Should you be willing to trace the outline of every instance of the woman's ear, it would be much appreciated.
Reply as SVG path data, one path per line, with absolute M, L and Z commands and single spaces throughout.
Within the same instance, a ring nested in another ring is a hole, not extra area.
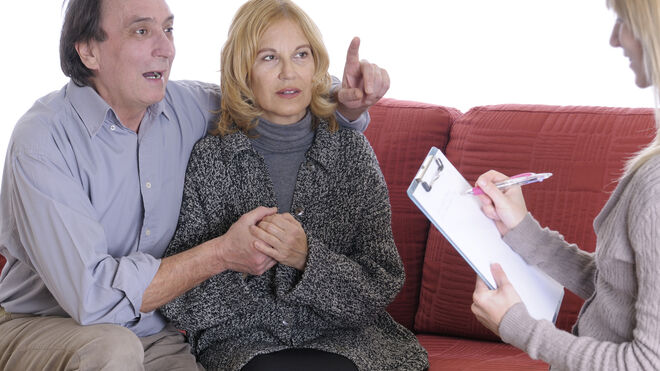
M 82 62 L 88 69 L 93 71 L 98 70 L 99 66 L 99 61 L 98 50 L 96 47 L 96 41 L 83 41 L 75 43 L 75 47 L 78 54 Z

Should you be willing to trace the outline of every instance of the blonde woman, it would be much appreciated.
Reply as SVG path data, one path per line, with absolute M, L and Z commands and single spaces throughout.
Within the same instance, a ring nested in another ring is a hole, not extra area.
M 549 363 L 552 370 L 657 370 L 660 366 L 660 155 L 660 135 L 653 142 L 629 162 L 625 173 L 611 197 L 594 222 L 597 244 L 595 253 L 587 253 L 564 241 L 561 235 L 541 227 L 527 211 L 520 187 L 500 191 L 492 184 L 507 177 L 494 171 L 487 172 L 476 181 L 488 196 L 480 196 L 484 212 L 495 221 L 506 242 L 530 263 L 538 266 L 569 289 L 586 300 L 572 332 L 568 333 L 556 328 L 549 321 L 537 321 L 530 317 L 524 305 L 498 265 L 492 267 L 498 290 L 488 290 L 484 283 L 477 279 L 472 310 L 481 322 L 505 341 L 525 351 L 532 357 Z M 654 86 L 657 98 L 660 81 L 660 2 L 656 0 L 608 0 L 608 4 L 618 16 L 610 40 L 612 47 L 620 47 L 629 59 L 639 87 Z
M 334 117 L 335 105 L 327 97 L 331 81 L 327 71 L 329 59 L 316 26 L 302 10 L 288 0 L 250 0 L 240 8 L 233 21 L 222 54 L 222 113 L 216 132 L 196 144 L 189 163 L 178 227 L 166 254 L 176 254 L 227 232 L 244 214 L 260 206 L 270 208 L 265 217 L 250 227 L 256 249 L 272 259 L 272 268 L 261 275 L 251 276 L 231 271 L 222 272 L 164 306 L 160 311 L 188 334 L 194 353 L 206 368 L 216 370 L 419 370 L 428 367 L 427 355 L 413 334 L 391 318 L 384 309 L 401 288 L 404 278 L 403 266 L 392 237 L 387 189 L 373 151 L 361 133 L 338 126 Z

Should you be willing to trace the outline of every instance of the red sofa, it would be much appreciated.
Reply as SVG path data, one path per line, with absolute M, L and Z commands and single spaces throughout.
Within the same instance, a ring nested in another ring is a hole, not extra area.
M 589 251 L 596 248 L 592 222 L 615 187 L 626 159 L 653 139 L 655 129 L 652 109 L 589 107 L 567 107 L 532 105 L 505 105 L 476 107 L 463 114 L 456 109 L 423 103 L 384 99 L 371 109 L 372 122 L 366 133 L 376 153 L 389 188 L 393 212 L 392 221 L 395 240 L 406 267 L 406 280 L 402 291 L 388 309 L 392 316 L 417 334 L 419 340 L 429 353 L 430 370 L 548 370 L 548 364 L 534 360 L 510 345 L 499 342 L 495 336 L 477 322 L 470 310 L 475 274 L 452 247 L 407 197 L 406 191 L 418 168 L 431 146 L 440 148 L 468 181 L 473 183 L 479 175 L 490 169 L 496 169 L 510 175 L 530 171 L 555 173 L 549 180 L 523 188 L 527 207 L 543 225 L 559 231 L 570 241 Z M 556 325 L 563 329 L 570 330 L 583 301 L 570 292 L 566 292 Z
M 523 188 L 528 208 L 542 224 L 562 232 L 567 240 L 578 243 L 581 248 L 593 251 L 595 244 L 592 222 L 614 188 L 626 158 L 651 140 L 654 134 L 653 110 L 647 109 L 521 105 L 507 105 L 476 107 L 463 114 L 455 109 L 436 105 L 389 99 L 383 99 L 371 109 L 372 122 L 366 133 L 376 153 L 389 188 L 393 212 L 392 221 L 396 243 L 405 264 L 406 280 L 403 289 L 388 309 L 394 318 L 416 333 L 421 343 L 428 351 L 432 370 L 547 370 L 548 364 L 533 360 L 517 349 L 501 342 L 475 320 L 470 310 L 475 274 L 408 198 L 406 191 L 422 160 L 432 145 L 440 148 L 470 183 L 488 169 L 497 169 L 510 175 L 528 171 L 555 173 L 550 180 Z M 568 330 L 574 322 L 582 301 L 567 291 L 557 323 L 558 327 Z M 0 255 L 0 270 L 5 262 Z

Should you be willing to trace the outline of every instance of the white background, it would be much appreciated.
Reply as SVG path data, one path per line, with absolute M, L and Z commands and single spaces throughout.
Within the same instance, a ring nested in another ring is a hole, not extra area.
M 634 77 L 621 50 L 609 47 L 609 36 L 615 17 L 605 6 L 605 0 L 368 0 L 297 0 L 298 4 L 314 19 L 322 32 L 331 57 L 331 73 L 341 78 L 347 46 L 354 35 L 362 38 L 361 57 L 388 69 L 392 83 L 386 97 L 420 101 L 455 107 L 464 112 L 473 106 L 506 103 L 653 107 L 652 89 L 640 90 L 634 84 Z M 0 25 L 2 87 L 0 91 L 0 164 L 4 164 L 4 157 L 13 125 L 36 99 L 63 86 L 67 81 L 59 67 L 58 44 L 63 13 L 62 0 L 22 0 L 1 4 Z M 168 0 L 175 17 L 175 43 L 178 50 L 171 78 L 219 82 L 219 56 L 231 19 L 244 0 Z

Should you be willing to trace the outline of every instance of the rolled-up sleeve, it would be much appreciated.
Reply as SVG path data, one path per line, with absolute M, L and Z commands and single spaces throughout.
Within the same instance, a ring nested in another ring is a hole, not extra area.
M 143 293 L 155 275 L 161 261 L 148 254 L 137 252 L 116 259 L 109 254 L 105 232 L 98 220 L 98 211 L 92 207 L 89 197 L 79 182 L 69 175 L 70 171 L 54 157 L 41 153 L 15 152 L 6 164 L 12 167 L 5 175 L 10 177 L 9 181 L 10 212 L 15 219 L 16 232 L 24 249 L 10 252 L 28 265 L 37 273 L 60 306 L 75 320 L 81 324 L 110 323 L 120 324 L 130 328 L 140 336 L 140 321 L 144 314 L 140 313 Z

